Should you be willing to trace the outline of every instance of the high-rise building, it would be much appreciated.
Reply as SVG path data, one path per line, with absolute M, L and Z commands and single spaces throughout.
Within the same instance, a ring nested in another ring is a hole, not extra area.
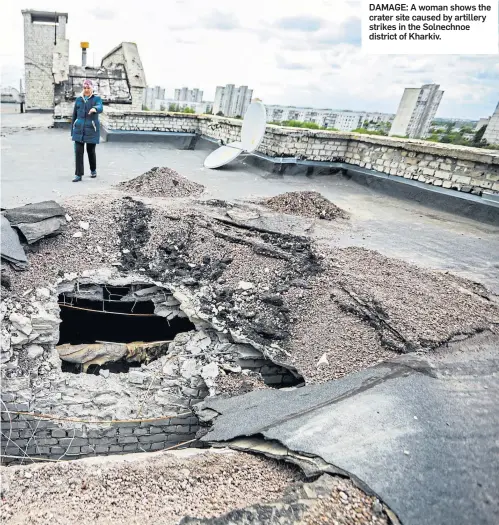
M 251 101 L 254 92 L 246 86 L 241 86 L 237 88 L 232 84 L 227 84 L 225 87 L 217 86 L 213 106 L 213 113 L 217 114 L 221 112 L 224 116 L 231 117 L 239 116 L 243 118 Z
M 487 125 L 487 127 L 483 137 L 489 144 L 499 145 L 499 102 L 496 108 Z
M 427 84 L 419 88 L 406 88 L 401 100 L 394 120 L 390 130 L 389 135 L 407 136 L 410 138 L 423 138 L 427 136 L 432 121 L 436 113 L 444 92 L 438 88 L 441 86 L 435 84 Z
M 158 86 L 153 87 L 147 87 L 145 91 L 144 100 L 144 106 L 150 109 L 154 108 L 156 100 L 161 100 L 165 99 L 165 88 Z
M 376 129 L 393 121 L 394 115 L 390 114 L 375 112 L 343 110 L 337 110 L 324 108 L 320 109 L 307 107 L 286 106 L 274 105 L 266 105 L 267 122 L 272 123 L 280 123 L 284 121 L 296 120 L 301 122 L 314 123 L 322 127 L 333 128 L 340 131 L 351 131 L 357 128 L 364 127 L 371 129 Z
M 203 96 L 203 91 L 197 88 L 192 89 L 188 89 L 186 86 L 182 88 L 174 90 L 174 100 L 180 102 L 186 102 L 201 103 Z
M 475 128 L 474 129 L 475 132 L 479 131 L 481 128 L 488 125 L 490 121 L 490 117 L 485 117 L 487 118 L 480 118 Z

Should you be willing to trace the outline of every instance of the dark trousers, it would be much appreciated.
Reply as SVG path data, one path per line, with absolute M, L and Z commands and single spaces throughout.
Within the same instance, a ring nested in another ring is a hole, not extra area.
M 75 175 L 80 176 L 84 176 L 84 153 L 85 143 L 74 141 L 75 155 Z M 96 171 L 96 155 L 95 150 L 96 144 L 86 143 L 87 153 L 91 171 Z

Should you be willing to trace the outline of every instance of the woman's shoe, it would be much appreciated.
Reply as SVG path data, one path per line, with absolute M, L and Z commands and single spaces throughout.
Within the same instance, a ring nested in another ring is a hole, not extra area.
M 78 182 L 82 180 L 82 177 L 80 176 L 75 176 L 73 180 L 71 181 L 74 182 Z
M 97 177 L 97 173 L 96 171 L 92 171 L 91 174 L 91 178 L 95 178 Z

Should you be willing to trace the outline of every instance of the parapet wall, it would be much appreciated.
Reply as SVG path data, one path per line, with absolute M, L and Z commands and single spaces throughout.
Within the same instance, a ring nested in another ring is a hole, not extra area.
M 266 134 L 258 152 L 273 158 L 290 157 L 304 160 L 333 162 L 338 161 L 388 174 L 460 191 L 480 195 L 484 192 L 499 193 L 499 151 L 468 148 L 413 139 L 406 139 L 341 132 L 290 128 L 267 125 Z M 242 121 L 216 116 L 144 111 L 136 112 L 105 113 L 102 117 L 103 126 L 110 131 L 144 131 L 197 133 L 206 137 L 227 142 L 239 140 Z

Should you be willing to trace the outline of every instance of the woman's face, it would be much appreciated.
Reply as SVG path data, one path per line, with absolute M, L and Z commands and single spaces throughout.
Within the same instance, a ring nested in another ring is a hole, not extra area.
M 85 86 L 83 89 L 83 94 L 86 96 L 90 96 L 92 92 L 92 90 L 89 86 Z

